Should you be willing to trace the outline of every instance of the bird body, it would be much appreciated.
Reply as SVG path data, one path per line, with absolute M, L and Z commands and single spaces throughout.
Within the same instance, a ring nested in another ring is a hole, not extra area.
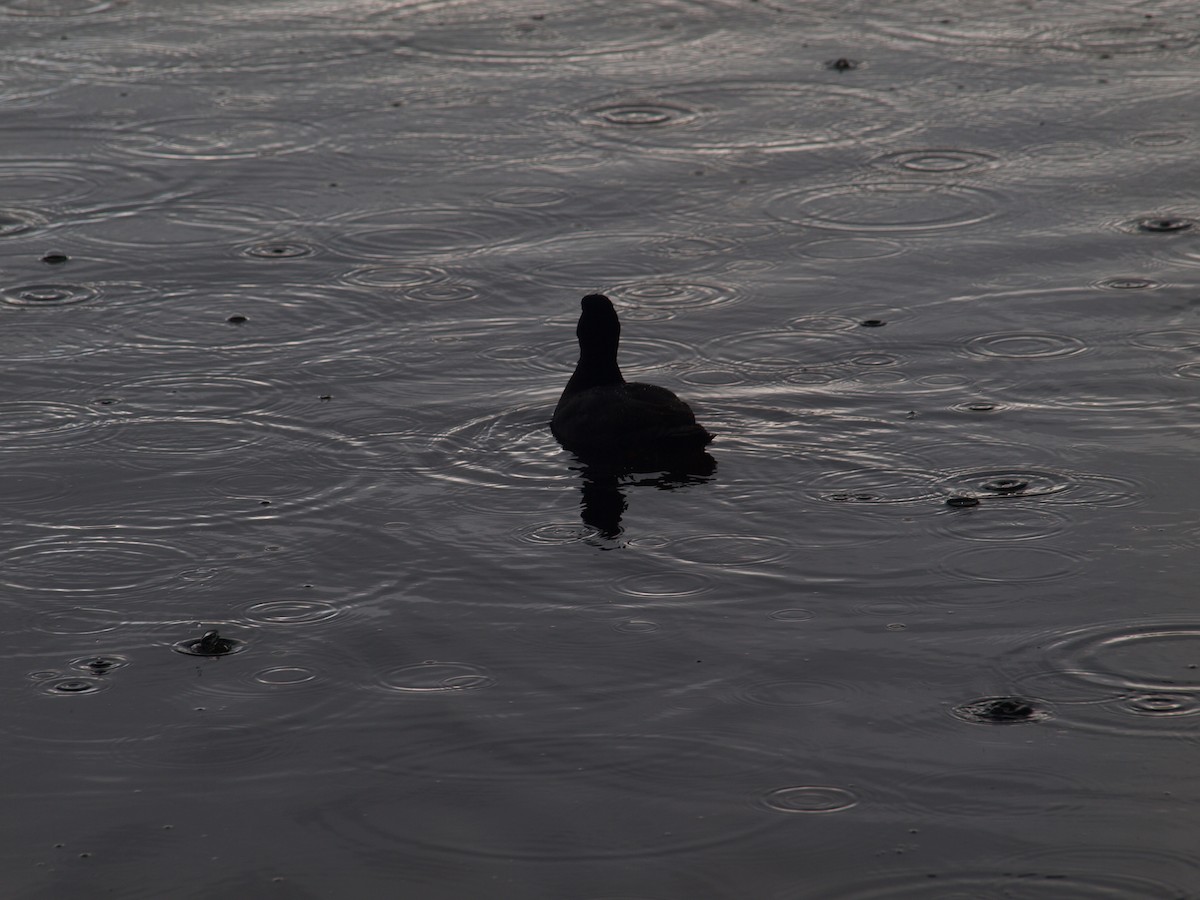
M 561 445 L 582 457 L 615 461 L 670 458 L 699 454 L 713 436 L 697 422 L 691 408 L 671 391 L 658 385 L 625 381 L 616 360 L 621 326 L 610 300 L 602 294 L 584 296 L 577 331 L 580 350 L 579 361 L 555 408 L 550 429 Z

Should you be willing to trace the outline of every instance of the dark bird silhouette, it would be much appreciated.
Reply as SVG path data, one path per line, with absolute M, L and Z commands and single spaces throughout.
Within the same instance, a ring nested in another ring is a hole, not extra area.
M 589 294 L 582 299 L 582 311 L 576 330 L 580 351 L 579 361 L 555 408 L 551 424 L 552 433 L 563 447 L 585 460 L 605 462 L 619 466 L 657 465 L 705 455 L 702 450 L 714 437 L 697 422 L 690 406 L 666 388 L 638 382 L 626 382 L 616 361 L 621 327 L 610 299 L 600 294 Z

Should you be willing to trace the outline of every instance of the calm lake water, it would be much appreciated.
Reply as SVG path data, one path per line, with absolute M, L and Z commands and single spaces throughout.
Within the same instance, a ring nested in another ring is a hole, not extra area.
M 929 0 L 892 4 L 783 0 L 475 0 L 144 3 L 136 0 L 5 0 L 0 5 L 0 459 L 4 821 L 0 881 L 8 898 L 418 898 L 422 900 L 900 900 L 904 898 L 1183 898 L 1200 896 L 1200 648 L 1197 417 L 1200 412 L 1200 12 L 1192 2 Z M 611 295 L 623 320 L 625 374 L 675 389 L 714 433 L 713 472 L 680 479 L 649 471 L 605 482 L 556 446 L 546 423 L 575 361 L 579 297 L 596 290 Z M 213 629 L 215 656 L 178 653 Z

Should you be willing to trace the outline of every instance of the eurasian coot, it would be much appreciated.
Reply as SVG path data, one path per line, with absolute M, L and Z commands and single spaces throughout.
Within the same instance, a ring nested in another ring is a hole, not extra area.
M 625 380 L 616 361 L 621 326 L 609 297 L 592 293 L 582 299 L 582 312 L 576 329 L 580 350 L 579 361 L 555 408 L 551 424 L 552 432 L 563 447 L 584 458 L 623 461 L 670 459 L 698 454 L 714 437 L 697 422 L 690 406 L 669 390 L 659 386 Z

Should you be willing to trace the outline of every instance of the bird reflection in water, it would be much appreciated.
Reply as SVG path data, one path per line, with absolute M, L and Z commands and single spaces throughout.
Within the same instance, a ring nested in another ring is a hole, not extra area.
M 710 454 L 703 452 L 688 460 L 675 461 L 670 468 L 653 471 L 615 468 L 610 464 L 583 461 L 572 469 L 580 474 L 581 482 L 581 518 L 585 524 L 595 529 L 602 538 L 615 539 L 622 533 L 622 517 L 628 506 L 624 487 L 651 487 L 661 490 L 673 490 L 707 482 L 714 474 L 718 463 Z

